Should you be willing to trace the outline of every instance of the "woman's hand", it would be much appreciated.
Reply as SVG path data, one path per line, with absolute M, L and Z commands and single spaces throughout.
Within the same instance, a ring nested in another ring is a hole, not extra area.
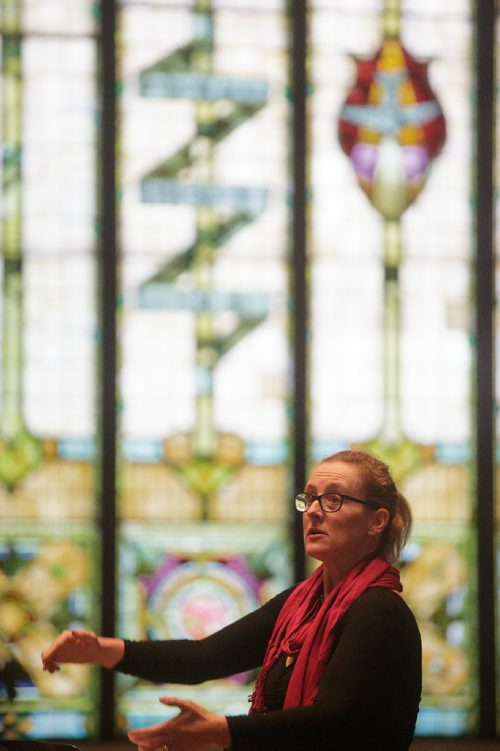
M 43 669 L 51 673 L 60 669 L 60 663 L 93 663 L 110 668 L 117 664 L 123 656 L 124 650 L 124 643 L 122 639 L 99 637 L 92 632 L 81 630 L 65 630 L 57 638 L 42 654 Z
M 148 727 L 130 731 L 127 735 L 131 741 L 138 746 L 138 751 L 149 751 L 153 749 L 161 749 L 165 747 L 170 751 L 201 751 L 205 749 L 224 748 L 231 748 L 231 738 L 226 718 L 213 714 L 191 701 L 168 697 L 162 697 L 159 702 L 167 706 L 178 707 L 180 711 L 176 716 L 169 720 Z

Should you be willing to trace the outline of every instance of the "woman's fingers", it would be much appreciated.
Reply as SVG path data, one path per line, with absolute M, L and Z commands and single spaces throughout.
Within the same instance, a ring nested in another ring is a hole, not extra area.
M 44 670 L 50 672 L 48 673 L 53 673 L 61 669 L 58 663 L 47 659 L 44 659 L 42 654 L 43 671 Z
M 42 658 L 43 668 L 50 672 L 59 669 L 58 662 L 61 649 L 68 639 L 68 636 L 72 633 L 68 631 L 63 631 L 57 638 L 42 654 Z
M 161 697 L 159 700 L 163 705 L 177 707 L 182 711 L 196 711 L 197 709 L 201 710 L 201 708 L 193 702 L 189 700 L 186 700 L 174 697 Z
M 128 736 L 130 740 L 141 748 L 143 746 L 148 749 L 159 747 L 166 743 L 165 738 L 165 723 L 161 723 L 154 725 L 129 731 Z
M 128 736 L 131 741 L 138 745 L 138 751 L 142 751 L 142 749 L 149 751 L 154 748 L 159 748 L 166 744 L 172 743 L 172 739 L 167 739 L 167 735 L 175 734 L 175 731 L 168 732 L 168 728 L 171 728 L 171 722 L 173 718 L 160 723 L 143 728 L 129 731 Z M 189 701 L 184 700 L 173 697 L 163 697 L 159 699 L 162 704 L 179 708 L 182 712 L 188 710 L 193 703 Z M 180 718 L 180 714 L 176 716 Z

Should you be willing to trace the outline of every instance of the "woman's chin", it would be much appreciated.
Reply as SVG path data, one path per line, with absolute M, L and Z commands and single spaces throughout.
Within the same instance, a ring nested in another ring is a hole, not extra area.
M 323 543 L 323 546 L 319 541 L 315 540 L 307 540 L 305 546 L 305 550 L 308 556 L 320 561 L 323 561 L 324 557 L 327 556 L 327 551 Z

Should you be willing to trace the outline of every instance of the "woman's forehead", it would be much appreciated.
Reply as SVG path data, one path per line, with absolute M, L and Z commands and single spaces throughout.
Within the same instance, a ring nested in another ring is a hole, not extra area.
M 314 469 L 309 480 L 308 485 L 313 485 L 319 482 L 323 485 L 328 482 L 334 485 L 338 484 L 344 486 L 352 487 L 354 484 L 358 487 L 362 485 L 361 475 L 357 466 L 343 462 L 323 462 Z

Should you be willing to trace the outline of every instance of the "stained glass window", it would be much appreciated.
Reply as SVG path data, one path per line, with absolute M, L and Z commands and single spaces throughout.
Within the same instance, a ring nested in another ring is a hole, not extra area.
M 471 11 L 468 3 L 442 3 L 432 7 L 416 2 L 311 2 L 311 72 L 314 91 L 310 101 L 312 206 L 311 271 L 312 328 L 311 361 L 311 459 L 315 460 L 348 444 L 370 450 L 387 460 L 412 505 L 416 524 L 403 571 L 405 594 L 419 621 L 424 648 L 424 693 L 416 731 L 423 734 L 460 734 L 474 728 L 476 699 L 474 623 L 470 598 L 475 579 L 471 543 L 471 354 L 469 336 L 469 302 L 472 214 L 469 201 L 471 181 Z
M 166 717 L 157 699 L 168 690 L 125 675 L 101 685 L 97 669 L 69 665 L 54 676 L 42 673 L 39 654 L 63 627 L 93 628 L 112 622 L 116 634 L 132 638 L 199 638 L 244 614 L 290 584 L 301 554 L 293 548 L 291 499 L 297 444 L 309 466 L 340 447 L 363 447 L 387 460 L 413 508 L 416 525 L 402 564 L 404 594 L 418 618 L 424 645 L 424 689 L 417 734 L 459 736 L 477 732 L 479 694 L 475 547 L 477 543 L 474 410 L 477 342 L 473 340 L 476 215 L 474 51 L 477 7 L 468 0 L 309 0 L 307 4 L 270 0 L 11 0 L 0 4 L 1 264 L 0 353 L 0 735 L 72 738 L 99 737 L 102 706 L 112 707 L 116 733 Z M 254 673 L 172 690 L 217 712 L 246 713 Z M 100 506 L 103 457 L 114 457 L 114 444 L 106 453 L 102 393 L 116 375 L 117 429 L 116 483 Z M 117 194 L 117 288 L 98 275 L 116 260 L 101 247 L 100 221 L 110 230 L 99 183 L 105 172 Z M 116 610 L 101 594 L 112 561 L 98 525 L 109 508 L 116 543 Z M 103 91 L 116 103 L 116 176 L 103 158 Z M 117 362 L 108 371 L 101 316 L 103 298 L 111 311 L 116 296 Z M 305 281 L 293 264 L 300 251 L 296 194 L 306 187 Z M 116 70 L 106 70 L 102 56 L 105 13 L 116 22 Z M 307 32 L 306 81 L 290 77 L 303 47 L 292 42 Z M 305 150 L 307 186 L 296 184 L 301 145 Z M 307 102 L 306 142 L 293 115 Z M 292 343 L 306 346 L 309 360 L 303 373 Z M 297 7 L 307 7 L 307 30 L 297 27 Z M 305 284 L 308 300 L 293 298 Z M 301 404 L 299 381 L 309 387 Z
M 97 576 L 96 561 L 94 442 L 96 428 L 95 347 L 96 309 L 95 276 L 95 150 L 96 144 L 95 33 L 91 2 L 73 0 L 62 5 L 56 0 L 2 3 L 0 10 L 2 63 L 0 80 L 2 163 L 1 271 L 2 275 L 0 389 L 0 683 L 4 733 L 27 733 L 32 737 L 62 736 L 75 737 L 97 732 L 98 702 L 88 667 L 67 665 L 53 678 L 41 671 L 40 652 L 65 626 L 97 627 L 99 614 L 98 592 L 90 586 Z
M 288 535 L 288 443 L 287 244 L 288 240 L 287 173 L 287 26 L 282 2 L 263 2 L 250 6 L 232 2 L 158 3 L 123 4 L 120 12 L 122 93 L 121 230 L 123 313 L 120 329 L 121 358 L 120 389 L 122 401 L 120 483 L 120 626 L 137 637 L 172 636 L 192 637 L 212 631 L 254 608 L 291 581 Z M 251 675 L 176 691 L 222 711 L 228 707 L 246 712 Z M 164 708 L 151 698 L 166 690 L 122 680 L 118 705 L 129 726 L 164 716 Z

